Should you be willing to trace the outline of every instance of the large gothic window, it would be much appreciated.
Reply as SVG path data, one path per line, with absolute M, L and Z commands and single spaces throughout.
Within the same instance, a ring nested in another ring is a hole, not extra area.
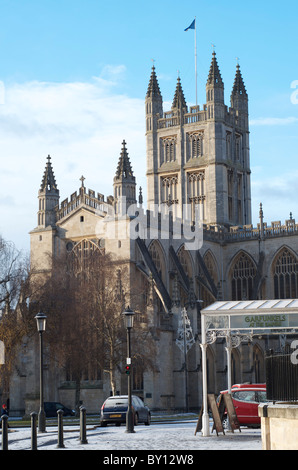
M 165 262 L 162 250 L 158 242 L 157 241 L 153 241 L 150 246 L 149 249 L 150 254 L 157 270 L 164 283 L 165 281 L 165 271 L 166 273 L 165 266 Z
M 79 242 L 75 244 L 68 242 L 67 246 L 67 250 L 70 254 L 72 262 L 72 268 L 77 274 L 85 272 L 88 266 L 88 269 L 92 268 L 92 262 L 96 263 L 97 256 L 101 254 L 102 250 L 99 246 L 98 240 L 83 239 Z
M 276 299 L 291 298 L 298 298 L 298 261 L 296 256 L 287 248 L 283 248 L 279 253 L 276 258 L 273 264 L 274 290 L 274 296 Z
M 218 276 L 216 263 L 213 254 L 209 250 L 204 256 L 204 262 L 209 274 L 213 281 L 216 287 L 218 284 Z M 201 288 L 200 297 L 203 302 L 201 306 L 201 308 L 203 308 L 209 305 L 215 301 L 216 300 L 215 298 L 209 289 L 202 284 L 201 283 Z M 204 276 L 204 275 L 201 268 L 200 271 L 200 276 Z M 207 279 L 206 281 L 205 279 L 206 285 L 208 285 Z
M 200 209 L 199 213 L 199 217 L 203 220 L 205 216 L 205 202 L 206 198 L 205 191 L 205 173 L 204 169 L 199 171 L 191 172 L 187 174 L 187 180 L 188 200 L 191 206 L 191 216 L 193 221 L 197 220 L 196 219 L 195 214 L 196 205 L 200 204 L 199 209 Z
M 192 158 L 201 157 L 203 154 L 203 138 L 204 134 L 201 132 L 199 133 L 195 133 L 190 136 L 189 137 L 191 145 L 191 156 Z
M 172 136 L 165 138 L 161 139 L 161 163 L 168 162 L 172 162 L 176 160 L 176 136 Z
M 164 283 L 166 282 L 165 276 L 166 272 L 165 261 L 162 249 L 158 241 L 154 240 L 149 247 L 149 252 L 151 256 L 157 270 L 161 278 Z M 159 297 L 158 296 L 156 297 L 158 310 L 161 312 L 164 311 L 163 305 Z
M 192 278 L 193 274 L 192 273 L 192 266 L 190 256 L 187 250 L 185 250 L 185 246 L 183 245 L 179 250 L 177 254 L 179 260 L 185 272 L 185 273 L 189 279 Z
M 256 268 L 254 263 L 250 257 L 244 253 L 240 253 L 237 257 L 232 267 L 231 272 L 232 296 L 232 300 L 247 300 L 252 299 L 253 285 L 254 278 L 256 274 Z
M 161 198 L 162 202 L 168 204 L 166 205 L 170 206 L 173 204 L 178 204 L 178 175 L 169 175 L 167 176 L 161 177 Z
M 193 272 L 191 259 L 189 254 L 184 245 L 179 249 L 178 253 L 177 251 L 177 256 L 179 260 L 188 279 L 192 282 L 193 276 Z M 188 292 L 184 292 L 186 291 L 181 287 L 180 286 L 179 293 L 180 297 L 181 305 L 186 305 L 188 298 Z

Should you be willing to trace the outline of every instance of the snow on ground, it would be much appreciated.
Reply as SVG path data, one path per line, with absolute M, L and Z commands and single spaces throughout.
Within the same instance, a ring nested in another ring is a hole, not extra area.
M 145 456 L 149 451 L 160 450 L 172 450 L 177 454 L 181 451 L 220 450 L 262 450 L 261 429 L 240 428 L 242 431 L 226 432 L 224 436 L 221 432 L 217 437 L 215 430 L 209 437 L 203 437 L 199 431 L 195 436 L 196 425 L 195 421 L 164 424 L 153 424 L 149 426 L 140 425 L 135 428 L 135 433 L 126 433 L 125 425 L 120 427 L 110 426 L 104 428 L 93 426 L 87 426 L 87 444 L 81 444 L 79 426 L 64 426 L 63 440 L 65 446 L 62 450 L 131 451 L 142 450 L 146 451 Z M 31 450 L 31 428 L 9 428 L 8 445 L 8 450 Z M 56 427 L 48 427 L 46 433 L 38 433 L 37 438 L 38 450 L 57 450 L 58 435 Z

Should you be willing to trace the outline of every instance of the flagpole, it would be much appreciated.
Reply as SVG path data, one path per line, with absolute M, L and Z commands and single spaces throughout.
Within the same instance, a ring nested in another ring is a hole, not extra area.
M 189 27 L 184 30 L 184 31 L 188 31 L 190 29 L 194 30 L 195 40 L 195 79 L 196 97 L 196 107 L 197 105 L 197 47 L 196 30 L 196 16 L 195 18 L 192 22 Z
M 195 79 L 196 95 L 196 107 L 197 105 L 197 49 L 196 32 L 196 16 L 195 18 Z

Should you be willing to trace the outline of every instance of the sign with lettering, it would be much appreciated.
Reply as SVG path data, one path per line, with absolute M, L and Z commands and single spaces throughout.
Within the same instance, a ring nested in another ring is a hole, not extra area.
M 298 313 L 282 313 L 277 311 L 276 313 L 265 314 L 247 313 L 241 315 L 237 314 L 233 314 L 229 315 L 225 314 L 221 315 L 206 315 L 206 330 L 227 330 L 225 329 L 236 330 L 247 329 L 247 330 L 268 328 L 269 329 L 298 328 Z
M 231 315 L 230 320 L 230 328 L 253 328 L 251 329 L 258 328 L 285 328 L 289 326 L 289 314 L 264 314 L 266 315 L 258 314 L 251 314 L 253 315 L 247 314 L 249 315 Z

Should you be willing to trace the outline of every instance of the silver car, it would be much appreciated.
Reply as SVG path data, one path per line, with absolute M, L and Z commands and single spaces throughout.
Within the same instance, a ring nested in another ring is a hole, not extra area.
M 106 399 L 101 408 L 100 417 L 100 422 L 101 426 L 105 426 L 108 424 L 113 423 L 118 426 L 122 423 L 126 423 L 126 417 L 128 406 L 128 395 L 122 395 L 120 396 L 112 396 Z M 135 427 L 138 423 L 143 423 L 146 425 L 150 425 L 151 421 L 151 414 L 149 409 L 143 402 L 140 398 L 136 396 L 132 396 L 132 404 L 134 416 L 134 423 Z

